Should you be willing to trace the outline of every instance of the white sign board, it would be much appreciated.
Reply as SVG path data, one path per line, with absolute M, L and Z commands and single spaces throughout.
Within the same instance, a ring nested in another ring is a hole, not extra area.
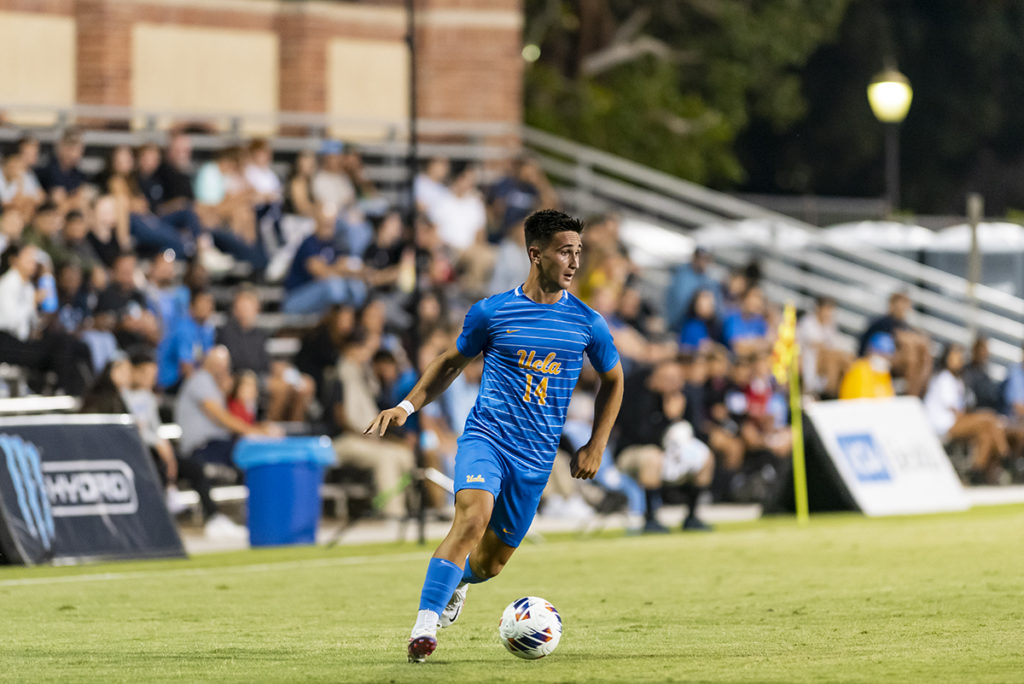
M 807 406 L 805 410 L 837 471 L 861 511 L 869 516 L 880 516 L 966 510 L 969 506 L 961 484 L 940 442 L 928 422 L 920 400 L 912 396 L 891 399 L 818 402 Z

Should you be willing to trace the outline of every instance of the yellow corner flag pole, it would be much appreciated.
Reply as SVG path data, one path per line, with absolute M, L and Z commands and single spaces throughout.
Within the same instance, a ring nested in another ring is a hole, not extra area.
M 799 347 L 795 344 L 790 366 L 790 404 L 792 439 L 792 465 L 794 481 L 794 492 L 797 523 L 801 526 L 806 526 L 809 522 L 809 513 L 802 414 L 802 394 L 800 390 L 799 365 Z
M 780 384 L 788 381 L 790 396 L 790 403 L 792 446 L 792 465 L 794 481 L 794 493 L 797 522 L 803 527 L 809 523 L 809 515 L 803 431 L 802 426 L 802 394 L 800 390 L 799 365 L 799 348 L 796 342 L 796 311 L 792 303 L 787 303 L 773 351 L 773 373 Z

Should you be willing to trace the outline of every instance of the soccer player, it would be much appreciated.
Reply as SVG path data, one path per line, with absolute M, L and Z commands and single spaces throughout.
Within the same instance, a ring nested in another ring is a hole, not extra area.
M 601 316 L 566 291 L 580 265 L 582 223 L 560 212 L 546 209 L 532 214 L 525 222 L 526 245 L 532 267 L 524 285 L 477 302 L 467 314 L 462 332 L 454 345 L 431 363 L 406 398 L 395 407 L 381 412 L 365 432 L 382 436 L 391 424 L 402 426 L 411 414 L 437 398 L 474 357 L 483 352 L 484 369 L 478 398 L 459 440 L 455 466 L 455 517 L 450 531 L 429 562 L 416 620 L 408 645 L 409 662 L 422 662 L 436 649 L 436 628 L 450 626 L 460 615 L 469 584 L 487 581 L 502 570 L 528 531 L 552 467 L 570 399 L 586 355 L 601 377 L 591 439 L 572 456 L 572 476 L 585 480 L 595 476 L 621 403 L 624 383 L 622 368 L 608 328 Z

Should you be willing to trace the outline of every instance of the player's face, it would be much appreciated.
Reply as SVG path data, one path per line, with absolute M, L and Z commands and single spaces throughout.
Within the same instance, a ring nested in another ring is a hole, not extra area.
M 572 279 L 580 264 L 582 245 L 580 234 L 574 231 L 564 231 L 554 235 L 544 249 L 539 252 L 539 269 L 544 280 L 552 283 L 556 283 L 563 289 L 569 289 Z

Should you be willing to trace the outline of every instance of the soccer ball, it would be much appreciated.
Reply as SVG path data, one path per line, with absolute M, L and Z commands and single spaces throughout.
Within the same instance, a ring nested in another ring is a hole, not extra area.
M 499 636 L 506 649 L 515 656 L 525 659 L 539 659 L 553 652 L 559 643 L 562 632 L 562 623 L 560 615 L 551 603 L 540 597 L 523 597 L 509 604 L 503 612 L 499 625 Z

